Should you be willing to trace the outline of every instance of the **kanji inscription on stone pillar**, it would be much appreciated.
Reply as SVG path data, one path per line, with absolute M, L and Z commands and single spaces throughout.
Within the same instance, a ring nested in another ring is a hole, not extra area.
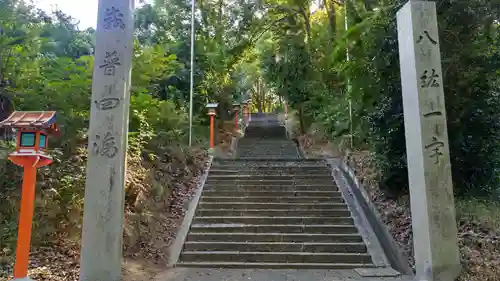
M 451 168 L 450 162 L 442 72 L 435 1 L 408 1 L 397 14 L 398 35 L 405 125 L 408 169 L 411 199 L 411 207 L 417 279 L 430 281 L 454 280 L 460 272 L 460 265 L 455 214 Z
M 84 207 L 84 215 L 82 235 L 81 264 L 80 281 L 121 281 L 122 246 L 126 161 L 131 71 L 131 64 L 133 48 L 133 20 L 134 0 L 99 0 L 97 28 L 91 103 L 88 153 Z

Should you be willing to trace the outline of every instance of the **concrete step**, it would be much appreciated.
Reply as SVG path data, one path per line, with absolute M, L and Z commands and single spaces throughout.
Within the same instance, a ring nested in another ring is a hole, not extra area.
M 229 167 L 222 169 L 219 167 L 215 166 L 210 169 L 210 176 L 228 175 L 237 175 L 241 174 L 253 176 L 260 175 L 265 176 L 277 174 L 283 176 L 291 176 L 295 175 L 300 176 L 306 176 L 308 175 L 312 177 L 317 176 L 331 176 L 331 172 L 326 168 L 302 169 L 269 169 L 251 168 Z
M 274 217 L 275 216 L 289 216 L 293 217 L 304 216 L 327 217 L 347 217 L 350 215 L 350 211 L 346 207 L 343 209 L 332 209 L 300 210 L 267 209 L 202 209 L 198 209 L 196 213 L 199 216 L 257 216 L 257 215 Z
M 224 233 L 202 232 L 190 232 L 187 237 L 187 241 L 207 241 L 230 242 L 317 242 L 355 242 L 359 243 L 363 241 L 359 234 L 322 234 L 288 233 Z
M 241 143 L 237 146 L 238 151 L 244 151 L 249 153 L 262 154 L 262 152 L 272 152 L 275 154 L 282 153 L 286 151 L 289 151 L 297 153 L 297 147 L 294 143 L 290 143 L 286 142 L 287 143 L 268 143 L 267 145 L 246 143 L 241 144 Z
M 268 140 L 260 138 L 258 139 L 254 139 L 246 137 L 245 138 L 241 138 L 239 141 L 239 144 L 247 144 L 251 143 L 253 144 L 257 143 L 259 146 L 269 144 L 284 143 L 288 144 L 290 143 L 294 143 L 293 141 L 289 140 L 278 140 L 274 139 Z
M 319 181 L 324 182 L 322 181 L 330 182 L 334 180 L 330 174 L 316 175 L 312 176 L 308 174 L 289 174 L 291 175 L 273 174 L 263 175 L 259 174 L 255 175 L 247 174 L 242 171 L 237 174 L 230 174 L 222 175 L 210 174 L 207 180 L 218 181 L 258 181 L 288 181 L 292 180 L 309 181 L 317 182 Z
M 280 185 L 267 185 L 245 184 L 227 184 L 207 183 L 204 188 L 205 191 L 231 191 L 246 192 L 269 191 L 288 192 L 290 193 L 303 191 L 304 190 L 318 192 L 329 192 L 338 191 L 338 187 L 332 184 L 315 185 L 293 184 L 289 183 L 289 184 L 284 183 Z
M 270 202 L 293 203 L 321 203 L 325 202 L 338 203 L 343 203 L 344 201 L 341 195 L 339 194 L 335 196 L 307 196 L 309 197 L 293 196 L 280 197 L 270 196 L 248 196 L 240 197 L 241 194 L 236 192 L 230 196 L 201 196 L 201 203 L 216 202 Z
M 334 182 L 325 182 L 309 183 L 301 181 L 302 182 L 288 181 L 275 182 L 261 181 L 262 182 L 256 181 L 207 181 L 205 184 L 204 190 L 211 190 L 216 187 L 219 190 L 230 189 L 246 190 L 265 191 L 273 191 L 271 190 L 282 191 L 308 190 L 315 191 L 337 191 L 338 189 Z
M 245 268 L 252 269 L 318 269 L 341 270 L 345 269 L 366 268 L 374 268 L 375 265 L 368 263 L 364 264 L 352 263 L 274 263 L 252 262 L 180 262 L 175 266 L 182 267 L 207 268 L 222 268 L 245 269 Z
M 354 242 L 350 243 L 346 242 L 332 243 L 328 242 L 322 243 L 312 242 L 304 243 L 270 242 L 212 242 L 214 241 L 206 242 L 193 241 L 189 242 L 185 242 L 184 251 L 203 251 L 201 250 L 210 251 L 242 251 L 277 252 L 281 251 L 286 252 L 333 252 L 356 253 L 362 253 L 366 252 L 366 247 L 364 243 L 358 243 Z
M 284 177 L 291 178 L 289 177 L 303 178 L 307 177 L 314 178 L 318 177 L 323 178 L 329 177 L 332 178 L 330 172 L 325 170 L 326 171 L 305 171 L 287 172 L 285 171 L 281 172 L 278 170 L 268 170 L 256 171 L 249 169 L 244 169 L 240 170 L 236 169 L 232 170 L 220 170 L 214 168 L 210 170 L 209 176 L 211 177 L 218 178 L 222 175 L 227 176 L 241 177 L 245 176 L 254 177 L 265 178 L 269 176 L 274 176 L 278 175 Z
M 204 189 L 202 196 L 231 196 L 229 197 L 238 196 L 258 196 L 281 197 L 342 197 L 341 192 L 332 188 L 324 191 L 304 190 L 306 189 L 300 190 L 281 191 L 279 190 L 246 190 L 248 191 L 240 190 L 212 190 Z
M 268 165 L 273 166 L 305 166 L 310 165 L 308 166 L 314 165 L 316 166 L 321 165 L 324 167 L 325 163 L 323 159 L 307 158 L 296 159 L 292 160 L 284 158 L 280 159 L 281 158 L 275 158 L 271 159 L 267 158 L 255 158 L 253 159 L 217 159 L 213 164 L 220 165 L 218 164 L 229 165 L 234 165 L 239 166 L 237 165 L 250 166 L 264 166 Z
M 279 156 L 283 157 L 298 156 L 298 152 L 296 148 L 289 149 L 280 147 L 270 147 L 266 150 L 255 151 L 247 150 L 242 150 L 238 149 L 237 151 L 237 155 L 242 156 L 260 157 Z
M 261 209 L 265 210 L 270 209 L 279 210 L 277 209 L 296 210 L 320 210 L 343 209 L 347 209 L 346 204 L 342 203 L 333 203 L 329 202 L 325 203 L 290 203 L 276 202 L 254 201 L 248 199 L 243 201 L 223 202 L 201 202 L 198 206 L 198 208 L 203 209 L 232 209 L 236 210 L 247 209 Z
M 190 230 L 194 233 L 198 232 L 235 233 L 251 232 L 256 233 L 267 233 L 271 232 L 286 233 L 334 233 L 338 234 L 345 233 L 350 234 L 357 233 L 357 228 L 353 225 L 294 225 L 296 224 L 289 225 L 267 224 L 258 225 L 240 224 L 193 224 Z
M 256 185 L 254 184 L 265 185 L 272 185 L 295 184 L 307 184 L 311 185 L 328 184 L 333 184 L 334 182 L 331 177 L 317 178 L 318 179 L 310 178 L 281 177 L 283 179 L 267 179 L 263 177 L 259 178 L 257 177 L 253 177 L 243 178 L 239 179 L 235 177 L 231 178 L 217 178 L 210 176 L 206 179 L 206 183 L 239 184 Z
M 237 158 L 241 160 L 249 160 L 260 159 L 265 157 L 269 160 L 279 159 L 280 160 L 286 160 L 288 161 L 296 159 L 300 159 L 299 156 L 300 155 L 285 156 L 287 155 L 270 155 L 246 156 L 242 156 L 237 154 Z
M 262 148 L 260 144 L 259 143 L 258 147 L 254 144 L 239 144 L 237 148 L 239 153 L 240 151 L 243 152 L 258 154 L 263 154 L 263 152 L 271 152 L 275 154 L 287 152 L 297 153 L 297 147 L 295 144 L 291 143 L 283 143 L 281 144 L 277 143 L 275 144 L 269 144 Z
M 253 141 L 246 139 L 240 139 L 238 143 L 238 148 L 242 148 L 258 150 L 265 149 L 269 147 L 273 147 L 294 148 L 296 147 L 296 143 L 292 141 L 288 140 L 271 140 L 267 141 L 263 140 Z
M 299 263 L 371 263 L 371 258 L 369 254 L 365 253 L 324 253 L 302 252 L 250 252 L 228 251 L 183 251 L 181 259 L 186 262 L 204 261 L 221 262 L 276 262 Z
M 253 162 L 243 163 L 245 162 L 237 163 L 212 163 L 211 168 L 224 169 L 238 169 L 261 170 L 265 170 L 288 171 L 294 171 L 301 170 L 310 171 L 314 169 L 329 169 L 324 163 L 299 163 L 296 161 L 300 161 L 303 159 L 296 159 L 294 160 L 287 160 L 287 162 L 281 161 L 276 161 L 272 162 L 269 160 L 266 162 Z
M 254 164 L 234 163 L 229 164 L 223 163 L 214 163 L 211 165 L 211 169 L 229 169 L 227 170 L 236 169 L 241 170 L 243 169 L 256 172 L 261 171 L 285 171 L 290 172 L 305 171 L 309 172 L 320 171 L 329 171 L 328 167 L 321 163 L 316 163 L 306 164 L 308 163 L 292 164 L 286 165 L 286 163 L 281 163 L 279 162 L 275 163 L 271 163 L 275 165 L 260 165 L 260 162 L 255 162 Z
M 326 217 L 304 216 L 276 216 L 272 217 L 268 216 L 260 215 L 258 216 L 196 216 L 193 223 L 200 224 L 231 223 L 256 224 L 336 224 L 351 225 L 354 223 L 352 218 L 350 216 L 340 217 Z
M 287 155 L 285 156 L 292 155 L 296 155 L 298 154 L 297 147 L 295 146 L 282 146 L 277 145 L 273 146 L 269 146 L 264 149 L 257 149 L 254 147 L 238 147 L 237 152 L 238 154 L 243 155 L 255 155 L 253 156 L 261 155 L 265 157 L 269 155 Z M 271 154 L 266 154 L 269 153 Z

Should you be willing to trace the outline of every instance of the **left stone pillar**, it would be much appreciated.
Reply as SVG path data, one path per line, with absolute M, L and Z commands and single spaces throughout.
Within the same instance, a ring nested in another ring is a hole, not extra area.
M 88 154 L 86 177 L 81 253 L 81 266 L 80 281 L 121 281 L 123 219 L 124 213 L 124 193 L 126 170 L 127 141 L 129 113 L 131 72 L 133 48 L 133 22 L 134 0 L 99 0 L 97 29 L 91 103 Z

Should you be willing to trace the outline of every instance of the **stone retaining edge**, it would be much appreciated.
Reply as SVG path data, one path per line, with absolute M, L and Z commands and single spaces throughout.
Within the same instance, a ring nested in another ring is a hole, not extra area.
M 402 253 L 399 247 L 389 231 L 386 225 L 379 216 L 378 211 L 364 188 L 357 178 L 353 169 L 341 159 L 337 159 L 337 164 L 347 182 L 347 186 L 360 207 L 377 238 L 392 268 L 400 272 L 405 275 L 415 275 L 407 259 Z M 297 144 L 297 148 L 301 157 L 308 159 L 298 139 L 294 137 L 294 140 Z M 327 163 L 336 159 L 326 159 Z
M 365 244 L 375 266 L 387 268 L 391 266 L 388 258 L 375 232 L 366 215 L 365 211 L 361 206 L 359 202 L 355 197 L 349 182 L 338 167 L 338 159 L 326 159 L 326 163 L 330 169 L 332 178 L 333 178 L 342 194 L 347 205 L 350 211 L 355 224 Z
M 336 159 L 338 169 L 342 172 L 344 177 L 347 181 L 347 184 L 355 199 L 361 207 L 381 246 L 392 267 L 405 275 L 415 275 L 407 260 L 404 256 L 388 229 L 386 225 L 379 216 L 378 211 L 364 188 L 357 178 L 353 169 L 348 166 L 342 159 Z
M 170 248 L 168 258 L 167 265 L 171 266 L 175 266 L 179 259 L 181 253 L 191 225 L 193 219 L 198 205 L 199 200 L 203 191 L 204 186 L 210 170 L 214 156 L 209 156 L 209 164 L 207 169 L 204 173 L 200 178 L 196 192 L 193 198 L 189 203 L 182 223 L 180 227 L 175 240 Z

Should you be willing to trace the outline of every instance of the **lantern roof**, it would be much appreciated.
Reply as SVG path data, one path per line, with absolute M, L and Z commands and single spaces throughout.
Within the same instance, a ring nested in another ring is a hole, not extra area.
M 218 103 L 208 103 L 206 106 L 206 108 L 217 108 L 218 107 Z
M 6 119 L 0 122 L 0 128 L 4 127 L 17 128 L 29 128 L 44 129 L 48 129 L 54 132 L 58 131 L 55 126 L 56 116 L 56 111 L 15 111 Z

